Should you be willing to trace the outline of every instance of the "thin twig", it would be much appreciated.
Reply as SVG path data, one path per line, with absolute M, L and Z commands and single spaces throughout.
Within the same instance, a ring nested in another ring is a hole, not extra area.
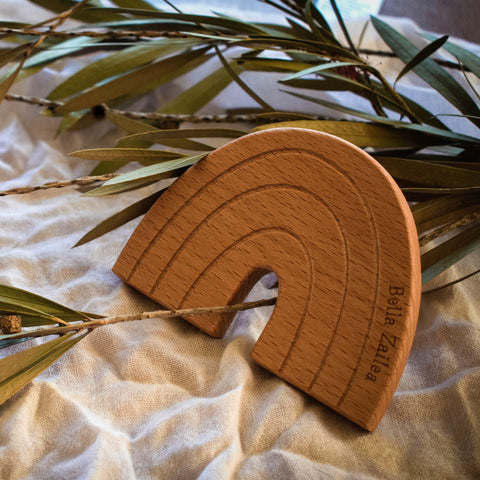
M 209 314 L 232 313 L 276 304 L 276 297 L 272 298 L 225 306 L 202 307 L 173 310 L 159 310 L 126 315 L 107 317 L 74 324 L 69 324 L 68 326 L 39 328 L 32 331 L 27 331 L 17 334 L 12 334 L 11 338 L 19 339 L 22 338 L 32 338 L 53 335 L 61 335 L 70 332 L 83 330 L 87 329 L 91 330 L 102 326 L 132 321 L 154 318 L 166 318 L 191 316 Z
M 106 40 L 118 40 L 125 39 L 139 41 L 143 39 L 162 38 L 190 38 L 189 32 L 173 31 L 154 31 L 150 30 L 138 31 L 126 31 L 114 30 L 102 31 L 88 30 L 66 31 L 49 30 L 27 29 L 20 29 L 0 27 L 0 35 L 4 36 L 9 35 L 25 35 L 64 38 L 65 39 L 79 37 L 104 38 Z M 381 50 L 361 49 L 357 52 L 362 55 L 378 57 L 397 58 L 394 53 Z M 463 70 L 470 72 L 466 67 L 452 61 L 437 59 L 433 59 L 438 65 L 455 70 Z M 226 39 L 227 43 L 231 36 Z M 218 40 L 221 40 L 221 35 Z
M 284 117 L 274 112 L 270 115 L 263 113 L 261 118 L 256 114 L 234 114 L 230 113 L 224 114 L 205 114 L 201 115 L 179 114 L 164 114 L 156 112 L 138 112 L 122 110 L 109 107 L 106 104 L 101 106 L 109 111 L 132 119 L 141 120 L 149 120 L 163 122 L 171 122 L 180 124 L 185 122 L 192 123 L 233 123 L 237 122 L 246 123 L 251 123 L 268 122 L 278 120 L 284 120 Z M 62 106 L 64 102 L 53 101 L 43 98 L 9 93 L 5 96 L 5 100 L 12 101 L 18 101 L 34 105 L 43 106 L 52 109 Z M 308 115 L 313 119 L 317 119 L 324 120 L 329 118 L 324 116 Z
M 56 181 L 50 182 L 40 185 L 14 188 L 9 190 L 0 192 L 0 196 L 14 195 L 31 193 L 35 191 L 42 190 L 67 187 L 77 185 L 85 185 L 93 183 L 99 181 L 105 181 L 115 177 L 119 175 L 118 173 L 111 173 L 95 176 L 89 176 L 81 177 L 76 179 L 60 181 Z
M 113 30 L 105 31 L 84 30 L 70 31 L 36 30 L 38 29 L 20 29 L 0 27 L 0 34 L 7 35 L 20 35 L 43 36 L 68 39 L 69 38 L 81 37 L 102 38 L 109 40 L 116 40 L 125 38 L 139 40 L 143 38 L 187 38 L 188 34 L 184 32 L 172 31 L 117 31 Z

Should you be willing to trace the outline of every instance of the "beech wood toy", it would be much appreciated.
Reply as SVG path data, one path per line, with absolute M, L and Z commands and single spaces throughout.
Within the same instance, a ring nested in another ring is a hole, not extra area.
M 420 257 L 415 225 L 408 206 L 400 190 L 388 173 L 369 155 L 346 141 L 315 131 L 290 128 L 279 128 L 251 134 L 240 138 L 211 153 L 181 176 L 158 200 L 135 230 L 114 266 L 114 272 L 131 285 L 164 306 L 172 309 L 240 303 L 263 274 L 274 270 L 279 282 L 278 300 L 272 315 L 252 351 L 254 361 L 367 430 L 374 431 L 392 399 L 407 359 L 415 332 L 421 293 Z M 222 337 L 235 314 L 211 314 L 186 318 L 211 336 Z

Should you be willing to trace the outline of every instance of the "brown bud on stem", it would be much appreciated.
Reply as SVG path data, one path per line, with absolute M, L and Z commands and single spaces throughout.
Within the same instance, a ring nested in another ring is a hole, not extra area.
M 21 331 L 22 327 L 22 323 L 20 317 L 16 315 L 8 315 L 0 317 L 0 327 L 3 333 L 6 334 L 17 333 Z

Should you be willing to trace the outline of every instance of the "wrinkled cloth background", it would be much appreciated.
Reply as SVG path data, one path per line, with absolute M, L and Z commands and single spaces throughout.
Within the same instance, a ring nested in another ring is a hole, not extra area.
M 181 319 L 139 321 L 97 329 L 0 408 L 0 479 L 253 479 L 264 478 L 287 479 L 331 478 L 360 479 L 407 479 L 415 478 L 464 479 L 480 477 L 480 291 L 478 275 L 458 285 L 424 296 L 412 351 L 394 399 L 376 432 L 368 433 L 254 364 L 248 355 L 273 309 L 265 308 L 238 314 L 224 339 L 212 339 Z M 146 194 L 149 190 L 105 198 L 85 198 L 74 187 L 0 198 L 0 282 L 26 289 L 79 310 L 112 315 L 156 309 L 155 304 L 120 281 L 111 271 L 113 265 L 138 220 L 79 248 L 71 248 L 91 227 Z M 9 102 L 0 104 L 0 190 L 87 175 L 94 164 L 65 155 L 79 148 L 113 146 L 122 133 L 103 121 L 85 130 L 54 137 L 59 120 L 40 116 L 38 107 Z M 42 96 L 78 68 L 73 60 L 64 60 L 15 86 L 13 92 Z M 446 103 L 438 100 L 416 77 L 406 76 L 400 89 L 436 112 L 451 111 Z M 275 107 L 306 108 L 269 87 L 256 76 L 245 76 Z M 248 106 L 252 103 L 233 85 L 203 111 L 215 114 L 223 105 Z M 153 109 L 196 79 L 187 77 L 136 105 L 140 108 Z M 35 9 L 14 1 L 0 3 L 1 19 L 29 19 Z M 265 6 L 256 2 L 231 2 L 222 11 L 256 18 Z M 478 267 L 480 255 L 473 255 L 439 279 L 442 283 Z M 276 295 L 269 278 L 257 284 L 249 299 Z M 402 68 L 394 59 L 378 59 L 390 80 Z M 363 45 L 367 48 L 384 48 L 373 30 L 368 28 Z M 406 21 L 389 19 L 410 36 L 416 31 L 415 25 Z M 365 18 L 351 21 L 355 39 L 363 26 Z M 222 2 L 208 2 L 213 11 Z

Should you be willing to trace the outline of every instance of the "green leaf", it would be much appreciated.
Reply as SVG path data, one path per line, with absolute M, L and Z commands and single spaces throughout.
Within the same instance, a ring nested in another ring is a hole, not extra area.
M 10 49 L 6 49 L 0 56 L 0 67 L 10 62 L 16 60 L 20 56 L 24 54 L 31 46 L 31 44 L 27 43 Z
M 0 404 L 4 402 L 24 387 L 53 363 L 89 333 L 89 331 L 79 336 L 73 337 L 74 334 L 67 334 L 63 336 L 47 342 L 0 359 Z
M 6 95 L 18 76 L 23 66 L 25 59 L 24 60 L 20 62 L 16 68 L 5 78 L 3 80 L 0 84 L 0 103 L 4 100 Z
M 200 26 L 206 25 L 219 27 L 236 33 L 259 34 L 265 33 L 261 29 L 251 24 L 237 20 L 203 15 L 199 15 L 175 13 L 170 13 L 144 9 L 112 8 L 96 8 L 94 9 L 90 9 L 96 12 L 104 12 L 123 13 L 138 16 L 145 18 L 155 18 L 179 21 L 196 24 Z
M 441 67 L 430 57 L 424 60 L 413 69 L 417 75 L 425 81 L 456 108 L 464 114 L 476 116 L 480 115 L 480 111 L 474 101 L 460 84 L 445 70 Z M 396 55 L 406 64 L 419 53 L 419 49 L 406 38 L 384 22 L 373 16 L 370 18 L 375 28 L 382 38 Z M 469 119 L 476 125 L 480 128 L 480 121 L 473 119 Z
M 367 66 L 358 62 L 327 62 L 319 65 L 313 66 L 306 69 L 290 75 L 282 79 L 281 82 L 285 82 L 307 75 L 321 72 L 325 70 L 334 69 L 341 67 L 348 66 L 354 66 L 365 67 Z
M 191 87 L 185 90 L 179 95 L 165 104 L 157 110 L 159 113 L 170 114 L 194 114 L 212 100 L 232 82 L 232 77 L 224 68 L 220 68 L 204 78 Z
M 223 66 L 232 79 L 255 101 L 260 105 L 267 111 L 273 111 L 274 109 L 258 95 L 241 79 L 231 64 L 228 63 L 222 54 L 217 46 L 215 46 L 216 52 Z M 234 65 L 238 67 L 238 64 L 232 64 Z
M 149 10 L 156 9 L 155 6 L 143 0 L 112 0 L 112 2 L 116 5 L 121 8 L 138 8 L 145 9 Z
M 146 213 L 165 190 L 159 191 L 127 207 L 111 216 L 97 225 L 80 239 L 74 246 L 74 248 L 80 246 L 116 229 L 142 215 Z
M 192 51 L 188 51 L 155 63 L 140 68 L 87 91 L 73 98 L 60 107 L 56 109 L 57 113 L 63 114 L 100 104 L 112 99 L 120 97 L 138 89 L 138 85 L 153 83 L 158 86 L 171 80 L 183 72 L 180 68 L 199 57 L 204 55 L 210 47 L 206 47 Z
M 368 85 L 347 77 L 329 72 L 322 71 L 322 75 L 325 79 L 295 79 L 284 82 L 285 85 L 297 88 L 303 88 L 324 91 L 348 91 L 369 100 L 372 93 L 381 99 L 383 106 L 401 114 L 405 113 L 404 107 L 398 103 L 384 87 L 380 82 L 370 78 Z M 400 94 L 398 94 L 410 110 L 419 120 L 428 125 L 443 129 L 448 130 L 446 126 L 435 116 L 430 112 L 410 99 Z
M 206 153 L 180 159 L 164 162 L 160 164 L 145 167 L 129 172 L 120 175 L 106 182 L 99 188 L 92 190 L 84 195 L 91 196 L 108 195 L 143 187 L 159 180 L 173 177 L 183 169 L 196 163 L 206 155 Z
M 452 212 L 462 210 L 471 206 L 479 203 L 478 195 L 474 194 L 465 194 L 467 195 L 451 196 L 445 196 L 418 203 L 411 207 L 413 216 L 419 232 L 425 231 L 437 225 L 435 220 Z
M 139 148 L 97 148 L 95 149 L 88 149 L 76 151 L 69 154 L 70 156 L 92 160 L 112 162 L 120 161 L 123 162 L 132 162 L 136 161 L 141 163 L 146 162 L 150 164 L 157 163 L 178 158 L 184 158 L 186 155 L 175 152 L 159 150 L 154 150 Z
M 454 56 L 477 77 L 480 78 L 480 60 L 479 56 L 473 53 L 462 47 L 461 47 L 450 41 L 447 41 L 442 47 Z M 430 40 L 434 40 L 435 36 L 425 32 L 424 36 Z
M 163 130 L 150 131 L 131 135 L 123 138 L 127 139 L 138 140 L 146 140 L 155 143 L 163 143 L 165 139 L 203 138 L 238 138 L 247 134 L 245 131 L 233 129 L 215 128 L 199 128 L 195 129 L 185 129 Z
M 347 60 L 358 61 L 358 57 L 345 48 L 334 44 L 323 42 L 305 40 L 301 41 L 297 40 L 286 39 L 282 37 L 252 35 L 249 39 L 236 41 L 234 45 L 243 46 L 250 48 L 258 48 L 276 51 L 280 51 L 284 53 L 299 52 L 303 53 L 308 52 L 315 55 L 326 56 L 332 56 L 340 61 Z
M 0 313 L 5 314 L 19 314 L 22 318 L 22 324 L 25 326 L 38 325 L 38 319 L 44 324 L 57 323 L 58 317 L 67 322 L 74 321 L 85 321 L 90 319 L 88 314 L 74 310 L 35 294 L 18 288 L 0 284 Z M 25 319 L 28 316 L 30 320 Z
M 425 253 L 421 256 L 422 270 L 422 283 L 426 283 L 450 267 L 475 250 L 480 247 L 480 225 L 476 225 L 437 246 Z
M 397 76 L 394 82 L 394 85 L 407 73 L 431 55 L 440 48 L 442 47 L 449 37 L 448 35 L 444 35 L 429 44 L 417 53 L 403 68 Z
M 402 180 L 419 184 L 423 186 L 450 188 L 463 188 L 480 187 L 480 172 L 456 167 L 452 167 L 424 161 L 407 159 L 395 157 L 375 156 L 376 160 L 397 180 Z
M 50 93 L 47 98 L 51 100 L 57 100 L 69 97 L 97 84 L 97 83 L 114 76 L 119 75 L 151 62 L 161 57 L 198 44 L 198 41 L 194 39 L 161 39 L 161 40 L 138 45 L 116 52 L 87 65 L 68 78 L 54 89 Z
M 78 52 L 88 47 L 93 46 L 102 40 L 102 38 L 82 37 L 77 37 L 66 40 L 33 55 L 25 62 L 24 68 L 28 69 L 49 63 L 58 59 Z
M 111 11 L 103 12 L 96 12 L 95 9 L 87 8 L 89 9 L 78 9 L 71 17 L 71 18 L 89 23 L 100 21 L 105 21 L 109 20 L 112 21 L 124 18 L 120 15 L 116 14 Z M 70 0 L 28 0 L 33 3 L 48 10 L 58 13 L 62 13 L 77 5 L 78 1 Z
M 286 127 L 303 128 L 321 131 L 344 139 L 360 147 L 384 148 L 399 147 L 419 147 L 427 145 L 430 143 L 425 137 L 414 132 L 407 132 L 386 126 L 363 122 L 341 121 L 303 120 L 298 121 L 282 122 L 264 125 L 255 128 L 253 131 L 257 131 L 275 128 L 282 128 Z
M 427 125 L 413 124 L 394 120 L 377 115 L 368 113 L 338 104 L 310 96 L 296 93 L 297 92 L 284 92 L 297 97 L 336 110 L 374 122 L 393 126 L 402 129 L 415 131 L 433 136 L 430 145 L 436 145 L 451 142 L 462 144 L 470 144 L 477 145 L 480 143 L 480 139 L 473 137 Z

